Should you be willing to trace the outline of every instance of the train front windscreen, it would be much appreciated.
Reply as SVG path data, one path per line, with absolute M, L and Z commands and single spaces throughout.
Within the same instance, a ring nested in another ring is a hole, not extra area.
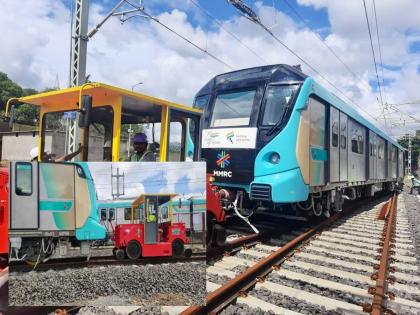
M 197 96 L 195 103 L 195 107 L 204 107 L 204 120 L 201 143 L 201 156 L 207 163 L 207 172 L 214 175 L 217 183 L 223 183 L 248 186 L 253 179 L 255 157 L 259 149 L 268 143 L 283 128 L 289 117 L 299 88 L 299 84 L 281 85 L 269 85 L 265 87 L 249 88 L 215 92 L 212 96 L 208 95 Z

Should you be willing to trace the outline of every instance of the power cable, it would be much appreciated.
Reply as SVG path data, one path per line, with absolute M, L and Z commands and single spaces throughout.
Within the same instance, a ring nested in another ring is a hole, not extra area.
M 125 0 L 125 2 L 143 13 L 144 15 L 163 27 L 167 30 L 174 34 L 196 48 L 212 58 L 232 70 L 236 69 L 230 65 L 216 56 L 205 49 L 201 47 L 194 43 L 190 40 L 173 29 L 163 23 L 157 18 L 146 12 L 144 8 L 136 6 L 129 1 Z
M 190 0 L 190 2 L 194 4 L 198 9 L 213 20 L 218 26 L 235 39 L 244 47 L 247 49 L 260 60 L 265 63 L 269 63 L 264 59 L 260 56 L 260 55 L 247 45 L 237 36 L 232 32 L 230 31 L 225 27 L 223 25 L 220 21 L 199 5 L 199 3 L 194 0 Z
M 377 121 L 377 120 L 373 115 L 368 112 L 361 106 L 356 103 L 351 99 L 340 89 L 334 84 L 324 76 L 315 68 L 282 41 L 270 30 L 264 25 L 256 14 L 248 7 L 243 4 L 241 0 L 228 0 L 229 2 L 242 12 L 241 14 L 248 19 L 258 25 L 262 28 L 268 33 L 280 44 L 301 61 L 313 71 L 317 74 L 325 81 L 328 83 L 338 91 L 348 100 L 358 107 L 371 117 Z M 250 11 L 253 14 L 248 15 Z
M 383 64 L 381 48 L 379 33 L 379 30 L 377 16 L 377 12 L 376 7 L 375 0 L 373 0 L 373 4 L 375 20 L 377 37 L 378 47 L 380 60 L 381 66 L 382 81 L 382 85 L 385 101 L 385 103 L 387 103 L 387 99 L 385 91 L 385 90 L 384 71 L 382 70 L 384 69 Z
M 367 23 L 368 30 L 370 41 L 372 53 L 374 64 L 376 75 L 379 93 L 382 106 L 384 106 L 380 82 L 377 67 L 376 58 L 374 50 L 371 32 L 369 20 L 367 12 L 366 4 L 366 0 L 362 0 L 364 5 L 365 14 Z

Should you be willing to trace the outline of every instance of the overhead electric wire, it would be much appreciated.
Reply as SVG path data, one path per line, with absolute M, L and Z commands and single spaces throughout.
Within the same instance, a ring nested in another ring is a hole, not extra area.
M 351 99 L 340 89 L 333 83 L 324 76 L 315 68 L 311 65 L 304 59 L 292 49 L 288 46 L 282 41 L 270 30 L 261 22 L 259 18 L 247 17 L 247 16 L 243 14 L 246 17 L 251 21 L 258 25 L 271 35 L 275 40 L 301 61 L 308 67 L 317 74 L 325 81 L 328 83 L 338 91 L 348 100 L 358 107 L 375 120 L 377 120 L 373 115 L 368 112 L 361 106 Z M 230 0 L 228 1 L 232 4 L 236 4 L 235 7 L 238 8 L 238 6 L 236 6 L 242 2 L 238 0 Z
M 216 56 L 205 49 L 199 46 L 184 36 L 180 34 L 176 31 L 163 23 L 157 18 L 146 12 L 144 9 L 133 4 L 129 1 L 125 0 L 125 2 L 142 12 L 144 15 L 160 25 L 169 31 L 177 36 L 190 44 L 215 60 L 232 70 L 235 70 L 235 68 Z
M 232 32 L 230 31 L 225 27 L 223 25 L 221 22 L 206 10 L 199 5 L 199 3 L 194 0 L 190 0 L 190 2 L 194 4 L 199 10 L 212 19 L 213 19 L 216 24 L 227 33 L 235 39 L 244 47 L 250 51 L 253 54 L 260 60 L 265 63 L 269 63 L 264 59 L 255 51 L 250 47 L 244 43 L 241 39 Z
M 283 0 L 286 4 L 294 13 L 305 25 L 323 44 L 340 62 L 355 78 L 359 79 L 362 83 L 366 84 L 365 81 L 361 80 L 360 76 L 359 76 L 341 59 L 336 53 L 322 38 L 319 34 L 311 30 L 311 28 L 308 24 L 299 13 L 290 3 L 288 0 Z
M 373 45 L 372 37 L 369 20 L 366 5 L 366 0 L 362 0 L 364 5 L 365 14 L 368 30 L 370 41 L 372 53 L 374 64 L 377 80 L 378 88 L 380 96 L 380 98 L 382 106 L 384 106 L 380 82 L 377 67 L 377 65 L 375 53 Z
M 384 70 L 383 72 L 384 67 L 383 65 L 381 47 L 379 33 L 379 29 L 378 24 L 376 7 L 375 0 L 373 0 L 373 4 L 375 21 L 377 37 L 378 47 L 380 60 L 381 66 L 382 84 L 385 101 L 385 103 L 387 103 L 387 99 L 385 91 Z

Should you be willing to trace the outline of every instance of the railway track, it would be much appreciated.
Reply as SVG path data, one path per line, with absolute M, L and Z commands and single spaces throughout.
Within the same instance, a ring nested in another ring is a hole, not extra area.
M 182 314 L 207 314 L 211 313 L 232 314 L 336 314 L 415 314 L 420 311 L 420 275 L 410 238 L 407 219 L 403 202 L 397 202 L 397 198 L 403 198 L 395 196 L 389 202 L 371 206 L 367 205 L 356 211 L 339 213 L 315 227 L 304 232 L 286 235 L 281 239 L 273 238 L 264 244 L 257 243 L 253 245 L 243 247 L 231 255 L 225 257 L 207 268 L 207 305 L 187 308 Z M 377 218 L 382 215 L 382 220 Z
M 99 266 L 112 265 L 142 265 L 151 264 L 172 263 L 179 262 L 202 261 L 206 261 L 206 253 L 196 252 L 198 253 L 193 253 L 191 257 L 159 257 L 143 258 L 135 260 L 131 260 L 127 259 L 123 260 L 118 260 L 112 256 L 96 256 L 92 257 L 88 260 L 84 257 L 72 257 L 50 260 L 44 263 L 39 264 L 35 267 L 30 265 L 23 261 L 15 261 L 10 264 L 10 272 L 27 272 L 35 270 L 40 271 L 52 269 L 57 270 L 69 268 L 75 268 Z

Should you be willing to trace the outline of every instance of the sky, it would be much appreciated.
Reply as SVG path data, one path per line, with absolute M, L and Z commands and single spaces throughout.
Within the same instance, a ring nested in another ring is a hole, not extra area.
M 383 84 L 382 97 L 384 104 L 418 103 L 413 105 L 381 105 L 365 14 L 362 0 L 285 0 L 245 1 L 276 36 L 320 73 L 321 77 L 294 56 L 259 27 L 239 14 L 226 0 L 142 0 L 146 11 L 234 69 L 240 69 L 266 64 L 286 63 L 294 65 L 301 64 L 304 72 L 313 76 L 318 82 L 350 104 L 363 115 L 396 137 L 419 128 L 419 124 L 412 117 L 420 119 L 420 21 L 418 13 L 419 0 L 383 0 L 375 1 L 381 50 L 379 54 L 373 7 L 373 0 L 365 0 L 371 28 L 380 84 Z M 192 104 L 196 92 L 215 75 L 232 70 L 224 64 L 216 61 L 168 31 L 150 19 L 138 16 L 121 23 L 116 16 L 108 20 L 88 44 L 87 73 L 92 81 L 104 82 L 188 105 Z M 64 87 L 68 85 L 70 42 L 71 0 L 24 0 L 18 1 L 0 0 L 0 29 L 4 31 L 0 37 L 0 70 L 8 74 L 10 78 L 25 87 L 40 89 L 57 86 Z M 91 0 L 89 14 L 89 30 L 102 20 L 118 0 Z M 326 82 L 322 77 L 332 82 L 335 87 Z M 325 43 L 333 50 L 334 54 L 326 47 Z M 205 14 L 203 10 L 207 11 L 212 17 Z M 130 0 L 138 4 L 140 0 Z M 122 9 L 129 9 L 126 4 Z
M 113 179 L 113 184 L 111 184 L 111 174 L 118 175 L 116 174 L 124 175 L 124 179 L 120 178 L 120 192 L 122 195 L 115 199 L 137 198 L 142 194 L 146 193 L 150 194 L 165 193 L 177 194 L 186 197 L 193 195 L 205 197 L 205 163 L 201 162 L 188 162 L 178 163 L 174 162 L 162 163 L 138 162 L 139 163 L 123 162 L 108 163 L 100 162 L 87 162 L 88 166 L 95 184 L 98 200 L 110 200 L 114 199 L 112 195 L 117 193 L 117 189 L 116 178 Z

